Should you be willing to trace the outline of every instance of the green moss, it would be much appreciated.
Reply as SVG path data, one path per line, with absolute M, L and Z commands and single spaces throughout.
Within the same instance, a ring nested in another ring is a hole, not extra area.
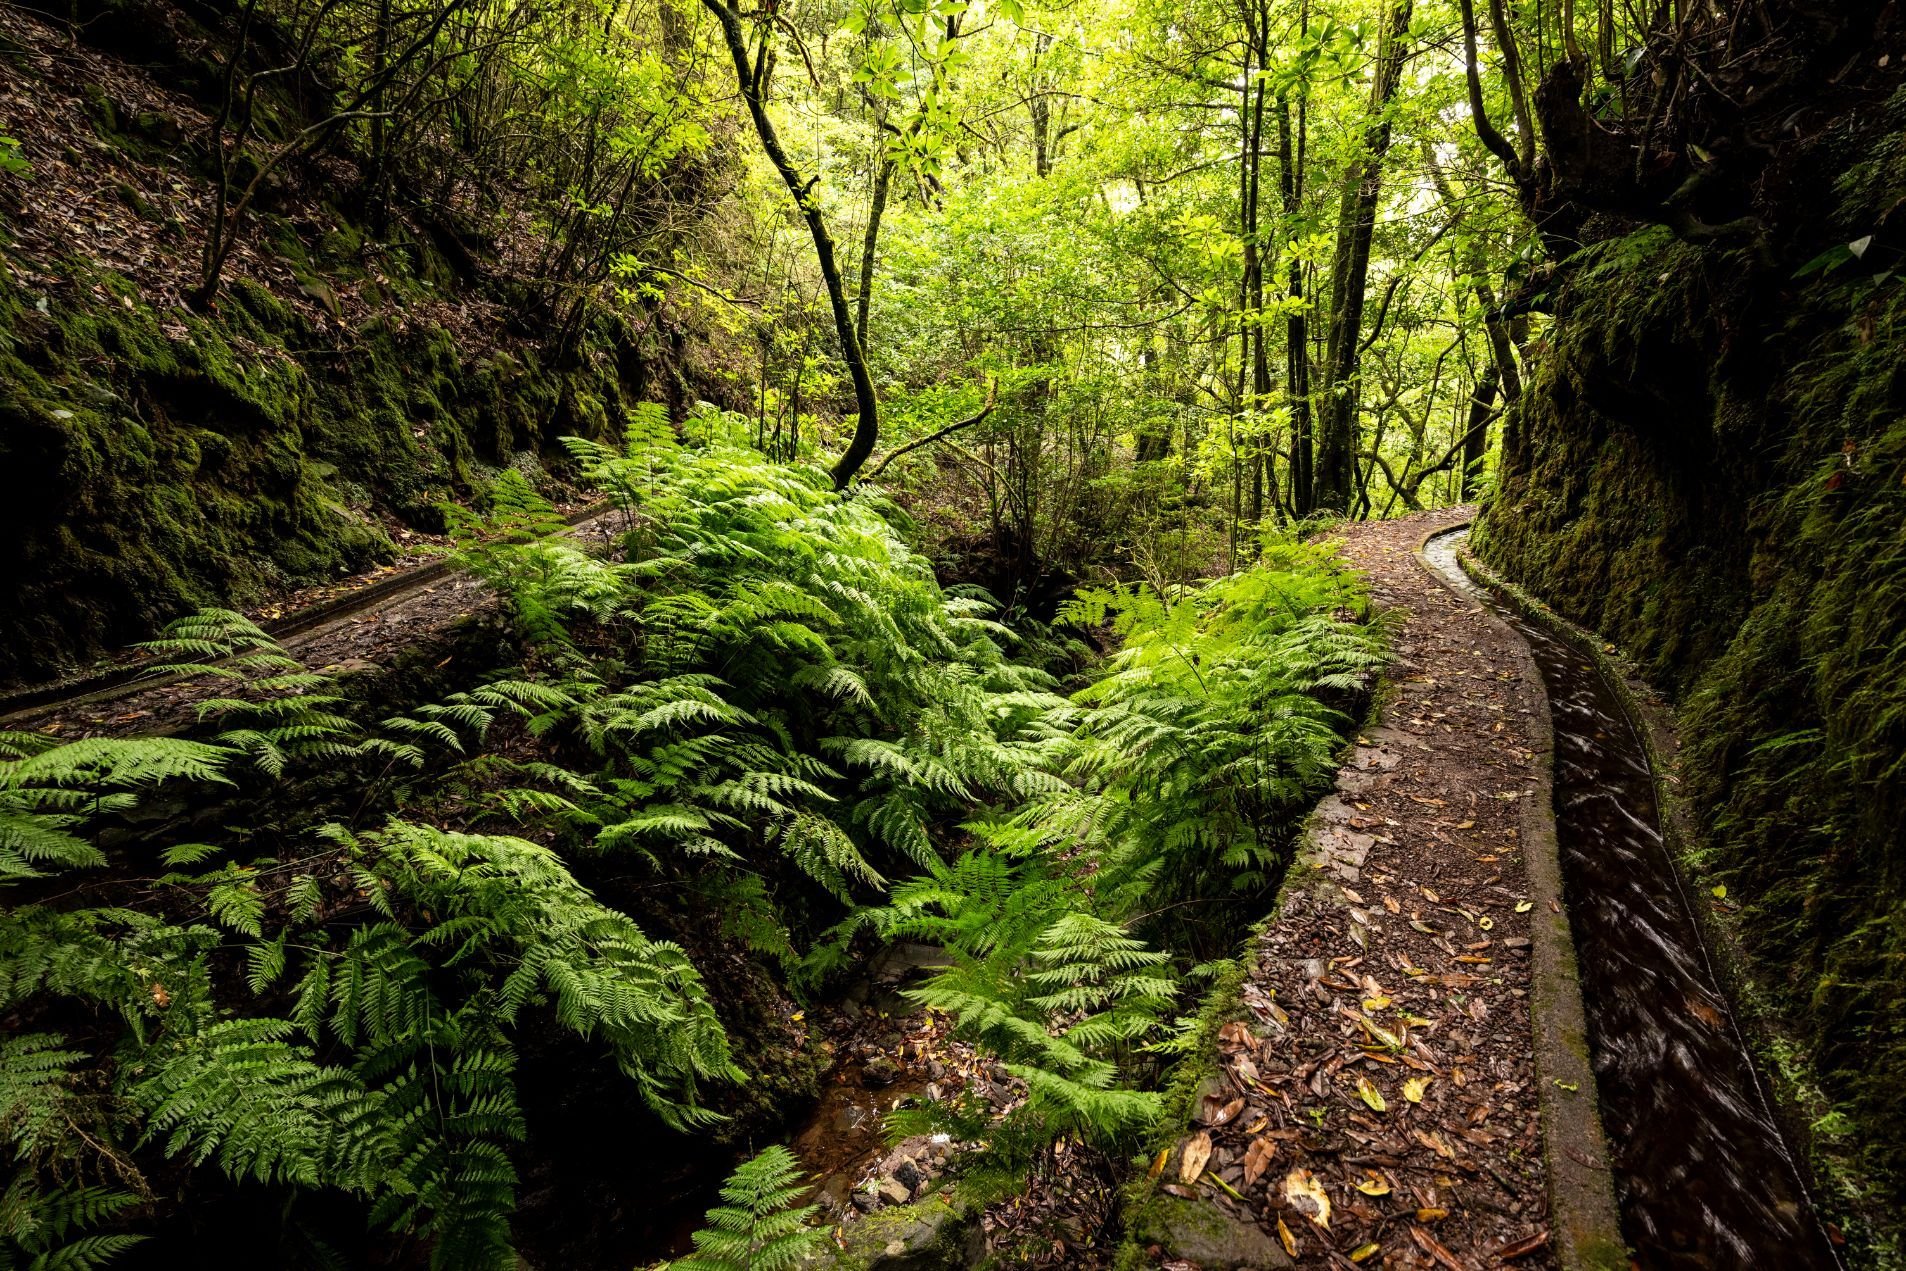
M 374 320 L 353 334 L 318 330 L 278 295 L 245 279 L 233 280 L 210 315 L 150 308 L 127 278 L 74 261 L 64 265 L 70 283 L 42 294 L 0 276 L 0 493 L 12 513 L 16 556 L 0 621 L 0 680 L 41 677 L 149 633 L 178 612 L 207 603 L 246 605 L 273 591 L 358 571 L 395 554 L 383 517 L 426 530 L 442 529 L 441 503 L 475 495 L 484 477 L 519 453 L 545 451 L 566 430 L 603 436 L 623 414 L 628 400 L 610 359 L 588 359 L 578 368 L 546 371 L 532 357 L 468 359 L 447 330 Z M 299 264 L 319 267 L 282 223 L 265 221 L 264 232 Z M 592 403 L 586 411 L 561 409 L 570 397 Z M 305 294 L 329 285 L 307 273 Z

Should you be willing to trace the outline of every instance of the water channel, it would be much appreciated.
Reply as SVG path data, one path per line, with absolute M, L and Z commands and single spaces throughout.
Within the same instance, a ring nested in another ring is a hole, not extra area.
M 1617 691 L 1593 660 L 1469 579 L 1456 559 L 1469 534 L 1461 528 L 1431 540 L 1424 553 L 1443 578 L 1505 620 L 1528 642 L 1547 687 L 1555 733 L 1554 800 L 1567 906 L 1578 955 L 1603 1120 L 1611 1148 L 1624 1234 L 1642 1271 L 1728 1271 L 1751 1268 L 1831 1271 L 1843 1265 L 1812 1206 L 1709 957 L 1685 887 L 1664 841 L 1647 750 Z

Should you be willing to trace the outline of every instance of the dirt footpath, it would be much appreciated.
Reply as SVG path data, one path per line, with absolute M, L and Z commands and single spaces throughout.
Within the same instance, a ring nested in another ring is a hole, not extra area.
M 1237 1217 L 1252 1216 L 1301 1267 L 1468 1268 L 1553 1266 L 1530 1020 L 1532 903 L 1521 844 L 1523 802 L 1547 789 L 1538 766 L 1540 696 L 1524 681 L 1518 639 L 1436 581 L 1413 557 L 1423 535 L 1467 516 L 1449 510 L 1346 528 L 1342 554 L 1367 574 L 1376 604 L 1398 617 L 1388 699 L 1319 814 L 1307 880 L 1291 887 L 1258 949 L 1258 971 L 1244 987 L 1244 1004 L 1259 1026 L 1228 1025 L 1221 1042 L 1223 1074 L 1197 1111 L 1213 1145 L 1212 1170 L 1241 1199 L 1219 1198 Z

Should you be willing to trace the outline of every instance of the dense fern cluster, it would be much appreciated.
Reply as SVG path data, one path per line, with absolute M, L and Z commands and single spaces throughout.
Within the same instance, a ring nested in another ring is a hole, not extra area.
M 1358 583 L 1317 546 L 1273 542 L 1252 569 L 1168 597 L 1140 588 L 1087 592 L 1067 606 L 1061 619 L 1083 627 L 1110 623 L 1123 642 L 1102 675 L 1054 717 L 1062 733 L 1045 755 L 1058 783 L 968 824 L 975 842 L 963 855 L 895 888 L 890 903 L 849 920 L 945 947 L 952 963 L 911 996 L 954 1016 L 964 1032 L 1004 1059 L 1027 1093 L 1005 1125 L 974 1124 L 972 1108 L 908 1119 L 988 1136 L 1009 1168 L 1060 1134 L 1110 1147 L 1156 1115 L 1156 1098 L 1131 1084 L 1141 1052 L 1169 1049 L 1184 955 L 1229 940 L 1225 924 L 1180 917 L 1184 905 L 1265 896 L 1280 876 L 1294 838 L 1295 821 L 1328 778 L 1349 717 L 1342 712 L 1380 658 L 1379 634 L 1358 618 L 1365 605 Z
M 525 824 L 556 825 L 597 852 L 633 854 L 662 872 L 699 860 L 755 865 L 772 854 L 843 903 L 872 897 L 897 870 L 926 868 L 939 857 L 930 830 L 979 804 L 1008 806 L 1060 788 L 1051 757 L 1064 739 L 1062 703 L 1043 674 L 1012 661 L 1002 649 L 1010 634 L 984 616 L 984 601 L 944 593 L 925 560 L 907 547 L 874 494 L 837 495 L 823 471 L 767 462 L 755 450 L 723 444 L 681 445 L 663 423 L 640 416 L 621 453 L 580 441 L 573 446 L 588 478 L 610 495 L 626 520 L 621 551 L 605 559 L 557 536 L 520 542 L 520 527 L 547 518 L 524 486 L 510 486 L 502 516 L 466 527 L 464 555 L 474 570 L 510 589 L 520 622 L 539 644 L 538 674 L 551 695 L 532 725 L 568 759 L 569 769 L 520 770 L 520 782 L 493 796 Z M 722 417 L 710 414 L 697 427 L 717 431 Z
M 1061 1134 L 1112 1144 L 1156 1113 L 1131 1061 L 1160 1043 L 1177 1000 L 1182 951 L 1147 914 L 1180 898 L 1251 891 L 1273 878 L 1293 810 L 1327 767 L 1342 723 L 1320 696 L 1349 688 L 1375 655 L 1351 584 L 1313 549 L 1278 547 L 1261 567 L 1168 600 L 1135 589 L 1086 596 L 1067 615 L 1084 626 L 1112 619 L 1125 643 L 1105 678 L 1069 702 L 1007 652 L 1012 634 L 986 618 L 983 599 L 945 593 L 873 492 L 836 493 L 824 472 L 772 463 L 724 439 L 721 415 L 698 416 L 685 442 L 658 415 L 640 413 L 622 451 L 578 444 L 580 466 L 620 509 L 619 539 L 608 554 L 584 550 L 525 484 L 505 474 L 488 515 L 456 518 L 460 560 L 506 596 L 524 654 L 520 667 L 440 700 L 376 720 L 234 613 L 197 614 L 156 644 L 169 669 L 231 683 L 189 736 L 116 740 L 0 734 L 0 940 L 0 1010 L 18 1025 L 0 1048 L 0 1124 L 17 1168 L 0 1202 L 0 1265 L 96 1265 L 135 1240 L 153 1169 L 215 1171 L 231 1183 L 354 1198 L 370 1228 L 438 1267 L 508 1266 L 525 1117 L 517 1096 L 517 1036 L 529 1027 L 614 1061 L 635 1100 L 678 1129 L 709 1125 L 708 1088 L 745 1079 L 690 950 L 647 934 L 621 888 L 639 879 L 650 919 L 672 903 L 719 914 L 708 941 L 743 944 L 791 983 L 817 984 L 871 933 L 942 944 L 952 964 L 916 992 L 1005 1062 L 1027 1091 L 1009 1122 L 985 1130 L 1015 1160 Z M 769 1265 L 806 1247 L 792 1158 L 768 1154 L 742 1168 L 689 1265 Z M 170 815 L 181 804 L 256 808 L 297 790 L 350 809 L 271 819 L 269 832 Z
M 7 881 L 19 886 L 59 871 L 118 866 L 127 903 L 98 907 L 14 903 L 0 917 L 0 1011 L 29 1024 L 0 1049 L 0 1118 L 17 1170 L 0 1209 L 4 1256 L 26 1265 L 90 1266 L 127 1247 L 133 1236 L 84 1232 L 148 1198 L 144 1161 L 162 1158 L 215 1168 L 232 1180 L 359 1195 L 372 1225 L 415 1238 L 438 1266 L 507 1265 L 516 1175 L 510 1151 L 523 1136 L 509 1032 L 531 1011 L 606 1049 L 665 1120 L 697 1119 L 696 1083 L 738 1076 L 700 978 L 679 947 L 647 938 L 626 916 L 597 902 L 548 848 L 513 837 L 461 834 L 395 820 L 370 833 L 316 826 L 275 856 L 240 859 L 227 843 L 154 841 L 137 823 L 155 796 L 213 797 L 298 775 L 301 768 L 354 766 L 360 777 L 427 762 L 427 747 L 458 752 L 482 736 L 501 709 L 525 713 L 542 700 L 531 684 L 502 684 L 366 728 L 351 721 L 329 680 L 302 672 L 240 616 L 213 612 L 187 621 L 163 649 L 196 660 L 185 669 L 245 680 L 244 696 L 206 701 L 207 737 L 70 741 L 14 733 L 0 739 L 0 833 Z M 107 837 L 129 845 L 115 861 L 98 844 Z M 52 1022 L 79 1019 L 75 1035 L 52 1031 Z

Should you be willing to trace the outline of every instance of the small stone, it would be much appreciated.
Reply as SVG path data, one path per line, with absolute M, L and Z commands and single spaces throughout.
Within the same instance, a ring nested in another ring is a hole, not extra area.
M 883 1086 L 890 1085 L 902 1075 L 898 1063 L 885 1055 L 877 1054 L 865 1062 L 862 1069 L 863 1080 L 868 1084 L 874 1086 Z
M 855 1208 L 863 1212 L 870 1212 L 877 1207 L 878 1197 L 872 1192 L 866 1189 L 858 1189 L 852 1193 L 851 1201 Z
M 892 1205 L 904 1205 L 912 1199 L 912 1190 L 894 1178 L 883 1178 L 876 1185 L 876 1192 L 880 1200 Z

